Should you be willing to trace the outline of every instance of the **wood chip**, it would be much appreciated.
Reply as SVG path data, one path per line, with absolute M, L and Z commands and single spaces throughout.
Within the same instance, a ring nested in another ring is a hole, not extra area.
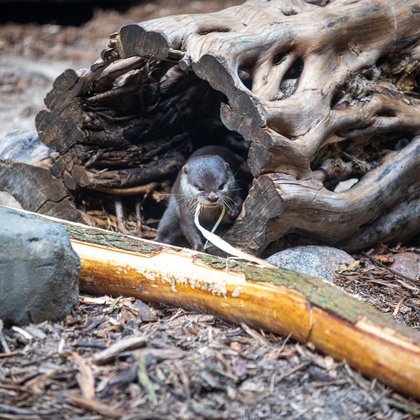
M 393 313 L 393 317 L 396 317 L 398 314 L 401 307 L 405 300 L 405 298 L 402 298 L 398 303 L 395 308 L 394 312 Z
M 82 392 L 83 397 L 87 399 L 95 399 L 95 383 L 94 376 L 92 370 L 86 361 L 76 352 L 71 352 L 70 354 L 73 359 L 78 367 L 79 372 L 76 375 L 76 379 L 80 388 Z
M 241 327 L 243 328 L 246 333 L 263 345 L 269 345 L 269 341 L 260 334 L 255 330 L 251 328 L 247 325 L 245 323 L 241 323 Z
M 134 304 L 135 307 L 138 311 L 140 317 L 142 321 L 147 322 L 153 322 L 157 319 L 156 315 L 148 305 L 143 302 L 139 299 L 137 299 Z
M 59 372 L 59 368 L 53 368 L 44 373 L 36 375 L 36 376 L 29 380 L 25 382 L 25 387 L 26 387 L 31 390 L 32 393 L 39 395 L 46 391 L 45 390 L 48 380 L 52 378 Z
M 0 354 L 0 358 L 4 358 L 16 356 L 20 355 L 23 353 L 20 351 L 15 351 L 11 352 L 7 347 L 8 351 L 9 352 L 1 353 Z
M 116 358 L 119 354 L 123 352 L 129 350 L 133 350 L 145 346 L 147 342 L 146 338 L 143 336 L 137 336 L 121 340 L 112 345 L 108 348 L 98 353 L 93 356 L 93 362 L 97 364 L 105 364 Z
M 121 411 L 108 406 L 96 400 L 88 399 L 78 396 L 70 394 L 66 394 L 66 399 L 72 404 L 83 408 L 90 411 L 95 412 L 105 417 L 120 418 L 123 414 Z
M 90 304 L 94 305 L 101 304 L 101 305 L 109 303 L 111 300 L 112 299 L 105 296 L 103 297 L 102 297 L 80 296 L 79 300 L 81 301 L 79 302 L 86 304 Z
M 280 383 L 282 381 L 286 378 L 293 374 L 293 373 L 298 372 L 298 371 L 303 369 L 308 366 L 311 362 L 304 362 L 302 363 L 283 374 L 276 380 L 276 384 Z
M 12 326 L 12 330 L 21 335 L 26 339 L 28 340 L 32 340 L 33 338 L 34 337 L 22 328 L 16 326 Z

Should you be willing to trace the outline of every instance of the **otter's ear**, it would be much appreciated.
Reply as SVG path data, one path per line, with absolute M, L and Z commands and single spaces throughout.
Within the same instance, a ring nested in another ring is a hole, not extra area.
M 184 174 L 188 174 L 189 170 L 189 169 L 187 165 L 184 165 L 182 169 L 182 171 Z
M 229 164 L 226 162 L 225 163 L 226 170 L 229 170 L 230 168 Z

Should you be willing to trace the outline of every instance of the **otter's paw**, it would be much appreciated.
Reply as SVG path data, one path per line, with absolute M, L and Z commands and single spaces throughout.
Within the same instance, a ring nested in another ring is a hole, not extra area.
M 204 244 L 202 240 L 200 239 L 201 240 L 196 240 L 191 243 L 191 248 L 196 251 L 204 251 Z
M 232 208 L 227 208 L 226 211 L 227 215 L 231 217 L 231 218 L 235 218 L 239 215 L 240 209 L 236 207 L 230 207 Z
M 202 244 L 194 244 L 192 248 L 194 249 L 192 250 L 198 251 L 202 251 L 200 252 L 204 251 L 204 245 Z

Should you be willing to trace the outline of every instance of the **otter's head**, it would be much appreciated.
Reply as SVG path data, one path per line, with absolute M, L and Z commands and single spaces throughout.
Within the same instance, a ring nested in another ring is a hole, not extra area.
M 226 198 L 235 186 L 234 178 L 229 166 L 222 158 L 216 155 L 208 155 L 206 156 L 201 156 L 190 159 L 182 169 L 181 184 L 183 192 L 187 195 L 196 200 L 201 204 L 207 207 L 223 206 Z

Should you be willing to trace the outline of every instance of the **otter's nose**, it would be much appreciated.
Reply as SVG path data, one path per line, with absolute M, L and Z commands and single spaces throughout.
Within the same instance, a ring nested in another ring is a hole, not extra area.
M 218 195 L 216 193 L 212 192 L 207 195 L 207 200 L 212 203 L 214 203 L 218 201 Z

